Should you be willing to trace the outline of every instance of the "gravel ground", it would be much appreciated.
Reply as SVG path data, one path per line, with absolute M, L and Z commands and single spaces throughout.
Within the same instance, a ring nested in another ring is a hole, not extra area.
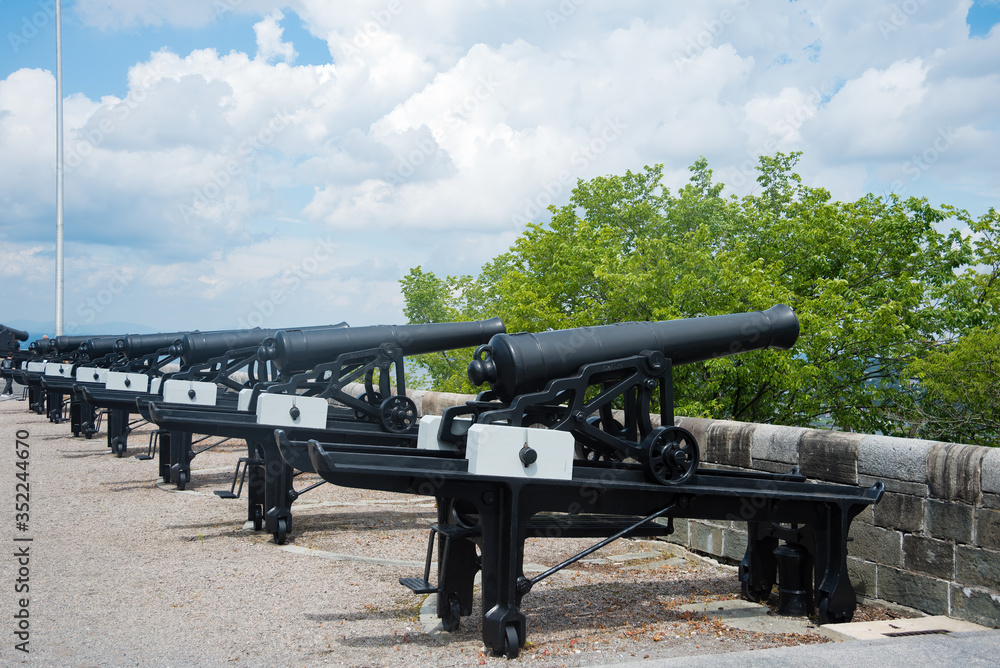
M 433 499 L 322 486 L 294 504 L 295 528 L 287 546 L 276 546 L 267 535 L 244 530 L 245 502 L 219 499 L 211 491 L 228 487 L 236 460 L 245 449 L 231 443 L 196 457 L 188 492 L 157 485 L 157 463 L 133 457 L 147 445 L 149 426 L 132 433 L 129 454 L 120 460 L 109 453 L 103 432 L 92 440 L 71 438 L 68 424 L 56 425 L 28 411 L 25 402 L 0 401 L 0 474 L 8 500 L 0 517 L 0 536 L 6 555 L 29 546 L 29 655 L 15 649 L 16 619 L 23 593 L 15 593 L 20 565 L 12 555 L 0 560 L 1 664 L 70 665 L 266 665 L 427 666 L 513 665 L 483 653 L 478 614 L 462 619 L 462 628 L 454 634 L 426 632 L 419 615 L 423 599 L 398 584 L 397 577 L 421 575 L 428 527 L 435 517 Z M 578 666 L 826 641 L 819 634 L 754 634 L 676 608 L 687 603 L 738 597 L 735 569 L 691 556 L 666 543 L 620 541 L 596 554 L 593 563 L 580 563 L 540 584 L 524 600 L 529 643 L 514 664 Z M 589 545 L 589 540 L 530 540 L 525 563 L 551 565 Z M 26 533 L 16 529 L 14 498 L 22 469 L 27 468 L 30 487 L 30 519 Z M 17 468 L 18 431 L 29 445 L 28 465 Z M 877 618 L 885 613 L 862 607 L 861 617 Z M 393 560 L 392 566 L 358 558 Z

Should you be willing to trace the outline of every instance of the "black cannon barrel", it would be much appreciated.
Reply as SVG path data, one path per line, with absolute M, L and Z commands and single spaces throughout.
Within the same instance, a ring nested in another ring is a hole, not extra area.
M 4 330 L 10 333 L 11 336 L 19 341 L 26 341 L 29 337 L 29 333 L 25 331 L 21 330 L 8 326 L 0 324 L 0 330 Z
M 179 343 L 173 347 L 172 352 L 179 354 L 184 365 L 188 365 L 203 362 L 232 350 L 260 345 L 267 339 L 273 337 L 281 330 L 256 328 L 249 329 L 199 333 L 190 333 L 181 338 Z M 311 331 L 325 329 L 341 329 L 346 328 L 346 323 L 341 323 L 337 325 L 328 325 L 300 328 L 295 331 Z
M 272 361 L 281 374 L 286 375 L 311 369 L 322 363 L 333 361 L 343 353 L 374 348 L 387 343 L 397 344 L 405 356 L 470 347 L 486 342 L 493 336 L 505 331 L 505 326 L 499 318 L 482 321 L 399 325 L 382 325 L 337 329 L 313 330 L 283 330 L 262 346 L 257 355 L 261 361 Z
M 38 339 L 29 345 L 29 350 L 40 356 L 48 355 L 53 349 L 53 343 L 52 339 Z
M 474 360 L 469 366 L 469 379 L 475 386 L 488 382 L 501 400 L 509 402 L 518 395 L 543 389 L 550 380 L 570 375 L 586 364 L 623 358 L 649 350 L 661 351 L 676 366 L 768 347 L 788 350 L 798 338 L 799 321 L 790 307 L 778 305 L 764 311 L 657 322 L 635 322 L 534 333 L 502 334 L 491 339 L 482 359 Z
M 104 356 L 117 351 L 120 349 L 120 343 L 124 341 L 124 337 L 113 336 L 109 337 L 95 337 L 89 338 L 79 346 L 78 350 L 92 359 Z
M 156 352 L 156 351 L 170 346 L 181 339 L 188 331 L 177 332 L 146 334 L 132 334 L 124 336 L 122 345 L 118 352 L 124 352 L 128 358 L 133 359 Z
M 114 335 L 101 335 L 96 337 L 92 335 L 82 336 L 74 336 L 60 335 L 55 338 L 54 348 L 56 352 L 65 353 L 76 351 L 80 346 L 90 339 L 95 338 L 108 338 Z

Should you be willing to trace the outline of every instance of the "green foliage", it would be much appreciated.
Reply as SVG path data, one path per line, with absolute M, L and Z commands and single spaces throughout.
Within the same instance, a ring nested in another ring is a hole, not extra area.
M 908 417 L 922 436 L 938 440 L 1000 446 L 1000 328 L 987 330 L 976 329 L 964 334 L 950 349 L 931 352 L 926 358 L 915 360 L 911 366 L 912 374 L 919 380 L 917 400 L 909 407 Z
M 414 268 L 400 281 L 406 300 L 404 314 L 412 324 L 468 321 L 482 318 L 478 314 L 478 292 L 471 276 L 439 278 L 430 272 L 424 272 L 419 266 Z M 467 380 L 466 369 L 475 349 L 462 349 L 416 356 L 414 360 L 425 372 L 433 389 L 444 392 L 473 393 L 479 391 Z M 416 388 L 422 385 L 420 378 L 407 371 L 407 383 L 409 387 Z
M 550 223 L 530 224 L 510 249 L 483 267 L 480 276 L 439 279 L 417 267 L 402 282 L 408 317 L 415 322 L 500 316 L 510 331 L 536 331 L 637 320 L 661 320 L 760 310 L 782 302 L 794 307 L 803 331 L 793 351 L 760 351 L 677 368 L 674 375 L 677 414 L 805 426 L 824 424 L 843 429 L 892 434 L 937 434 L 934 417 L 926 412 L 908 421 L 918 403 L 930 397 L 931 368 L 913 365 L 940 352 L 956 364 L 969 362 L 948 348 L 961 333 L 997 325 L 998 217 L 993 210 L 978 220 L 951 206 L 931 207 L 925 199 L 865 196 L 854 202 L 834 202 L 825 189 L 805 186 L 793 170 L 800 154 L 779 154 L 759 160 L 759 195 L 725 198 L 704 157 L 691 166 L 691 181 L 674 194 L 662 185 L 662 165 L 578 183 L 566 207 L 550 207 Z M 465 388 L 464 364 L 438 362 L 428 368 L 436 389 Z M 971 234 L 939 231 L 951 224 L 970 230 Z

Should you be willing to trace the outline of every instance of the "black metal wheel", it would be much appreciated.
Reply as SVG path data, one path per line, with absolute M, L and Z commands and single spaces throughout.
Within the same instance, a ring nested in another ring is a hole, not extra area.
M 274 534 L 274 540 L 276 544 L 281 545 L 285 544 L 287 538 L 288 526 L 286 518 L 278 518 L 276 524 L 277 528 Z
M 253 525 L 254 531 L 261 531 L 263 527 L 263 509 L 261 505 L 254 505 L 253 521 Z
M 458 630 L 460 626 L 461 614 L 461 607 L 458 595 L 453 593 L 448 595 L 447 604 L 445 614 L 442 618 L 442 625 L 445 631 L 454 632 Z
M 182 471 L 177 474 L 177 490 L 184 491 L 187 483 L 189 480 L 187 472 Z
M 660 484 L 671 485 L 681 484 L 693 476 L 699 463 L 699 452 L 695 437 L 688 431 L 679 427 L 672 426 L 655 428 L 644 440 L 643 445 L 648 457 L 648 470 L 654 480 Z
M 357 399 L 373 406 L 379 406 L 382 401 L 382 395 L 378 392 L 373 392 L 370 394 L 366 392 L 358 396 Z M 370 421 L 370 415 L 360 410 L 355 409 L 355 418 L 360 421 Z
M 514 624 L 508 624 L 505 629 L 505 638 L 504 647 L 502 653 L 509 659 L 514 659 L 518 657 L 520 648 L 520 641 L 516 625 Z
M 404 433 L 412 428 L 417 422 L 419 418 L 415 403 L 408 397 L 397 395 L 388 398 L 380 404 L 380 417 L 382 425 L 386 430 L 395 433 Z

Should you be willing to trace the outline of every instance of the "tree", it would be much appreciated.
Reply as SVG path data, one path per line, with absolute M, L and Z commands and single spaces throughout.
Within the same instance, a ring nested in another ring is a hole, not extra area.
M 799 153 L 761 157 L 758 172 L 759 194 L 726 198 L 703 157 L 690 166 L 691 180 L 674 195 L 662 183 L 662 165 L 578 183 L 567 206 L 550 208 L 551 222 L 530 224 L 510 249 L 487 264 L 478 277 L 438 279 L 421 273 L 427 284 L 421 289 L 403 279 L 408 317 L 432 318 L 437 304 L 446 304 L 464 317 L 502 316 L 510 331 L 535 331 L 637 320 L 659 320 L 760 310 L 781 302 L 793 306 L 800 320 L 801 336 L 793 351 L 759 351 L 675 369 L 675 400 L 678 414 L 808 426 L 824 424 L 843 429 L 898 434 L 912 430 L 898 419 L 919 393 L 913 363 L 953 344 L 959 334 L 996 320 L 995 283 L 979 265 L 999 266 L 993 234 L 998 228 L 995 213 L 974 221 L 967 212 L 946 206 L 933 208 L 925 199 L 865 196 L 854 202 L 835 202 L 825 189 L 806 186 L 793 170 Z M 972 228 L 973 235 L 938 229 L 951 222 Z M 465 373 L 457 368 L 442 371 L 441 384 L 457 382 L 446 372 Z M 440 297 L 429 303 L 423 296 L 429 290 Z

